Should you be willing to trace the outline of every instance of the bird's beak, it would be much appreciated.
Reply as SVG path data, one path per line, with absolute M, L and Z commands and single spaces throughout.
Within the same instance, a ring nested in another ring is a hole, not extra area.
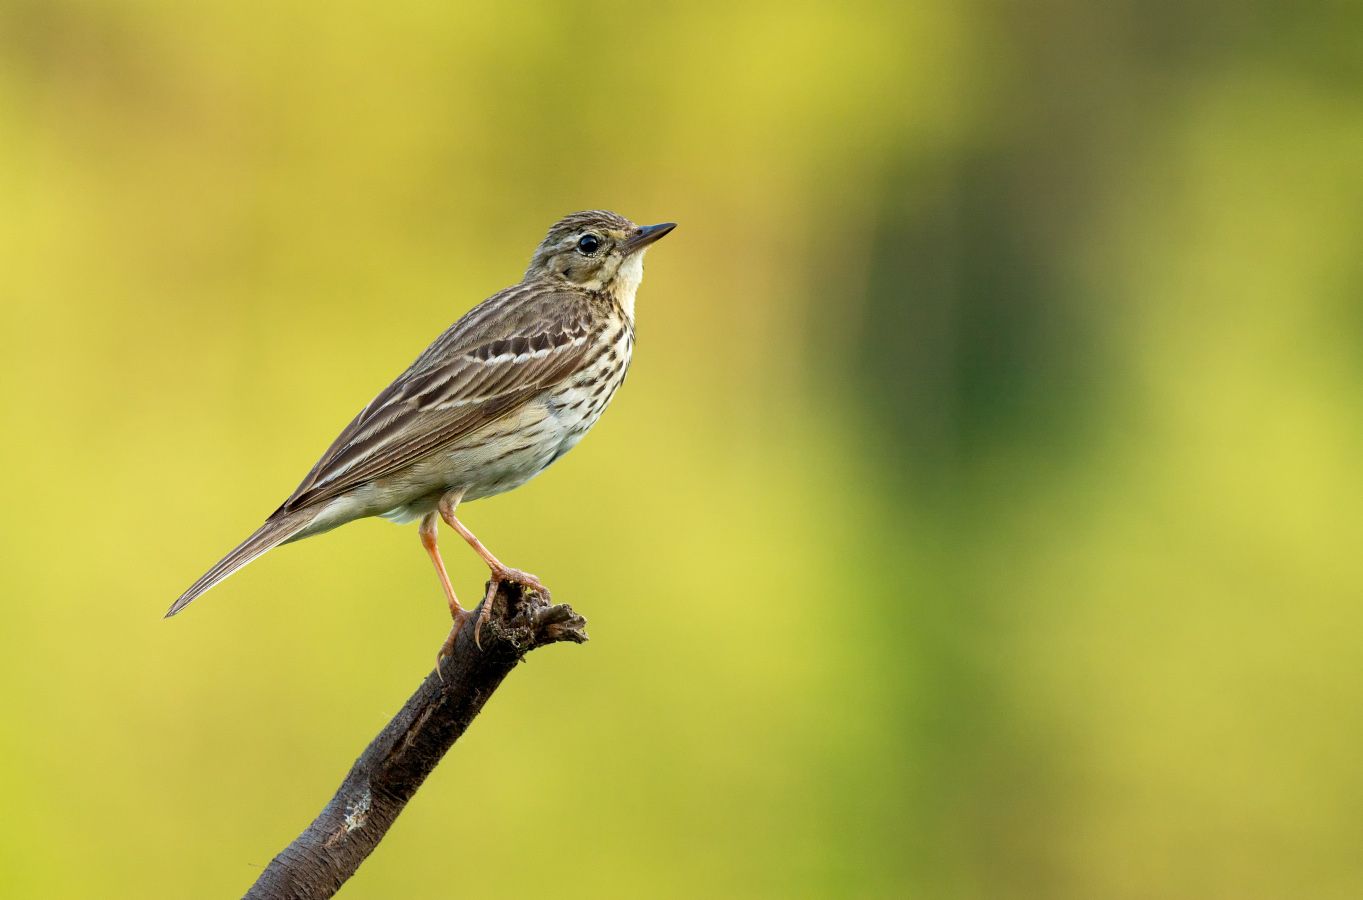
M 646 247 L 660 239 L 669 233 L 676 227 L 676 223 L 664 223 L 641 227 L 623 244 L 624 255 L 629 255 Z

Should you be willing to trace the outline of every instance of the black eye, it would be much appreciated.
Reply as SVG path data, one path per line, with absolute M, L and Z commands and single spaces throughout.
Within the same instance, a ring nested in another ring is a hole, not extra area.
M 596 252 L 599 248 L 600 244 L 600 240 L 596 235 L 590 234 L 585 234 L 579 240 L 577 244 L 578 251 L 585 255 L 590 255 Z

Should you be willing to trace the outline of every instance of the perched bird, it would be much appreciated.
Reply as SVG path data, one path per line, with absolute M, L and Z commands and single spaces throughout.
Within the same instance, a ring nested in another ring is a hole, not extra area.
M 401 523 L 420 520 L 419 536 L 435 568 L 455 622 L 439 656 L 447 656 L 468 613 L 459 603 L 437 547 L 438 517 L 444 519 L 490 567 L 490 583 L 474 638 L 487 618 L 498 583 L 511 581 L 548 594 L 536 577 L 502 564 L 455 515 L 457 504 L 503 493 L 527 482 L 577 444 L 597 420 L 626 376 L 634 343 L 634 307 L 647 247 L 674 229 L 674 222 L 641 227 L 608 210 L 570 214 L 552 226 L 533 256 L 522 281 L 488 298 L 453 324 L 349 423 L 286 501 L 255 532 L 195 582 L 171 606 L 166 616 L 174 615 L 201 594 L 273 547 L 324 532 L 361 517 L 379 516 Z

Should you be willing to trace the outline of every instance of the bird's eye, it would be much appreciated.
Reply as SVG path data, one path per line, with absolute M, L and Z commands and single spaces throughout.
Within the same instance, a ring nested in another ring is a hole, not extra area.
M 594 253 L 599 249 L 600 244 L 600 240 L 595 234 L 585 234 L 579 240 L 577 244 L 578 251 L 585 255 L 590 255 Z

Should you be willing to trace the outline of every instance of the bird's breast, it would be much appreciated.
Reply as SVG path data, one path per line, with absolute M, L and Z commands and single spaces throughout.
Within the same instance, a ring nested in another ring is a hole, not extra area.
M 577 443 L 601 416 L 625 378 L 631 361 L 634 338 L 632 325 L 623 320 L 613 332 L 608 334 L 587 356 L 587 363 L 573 375 L 549 392 L 545 402 L 562 429 L 562 446 L 557 455 L 561 455 Z

